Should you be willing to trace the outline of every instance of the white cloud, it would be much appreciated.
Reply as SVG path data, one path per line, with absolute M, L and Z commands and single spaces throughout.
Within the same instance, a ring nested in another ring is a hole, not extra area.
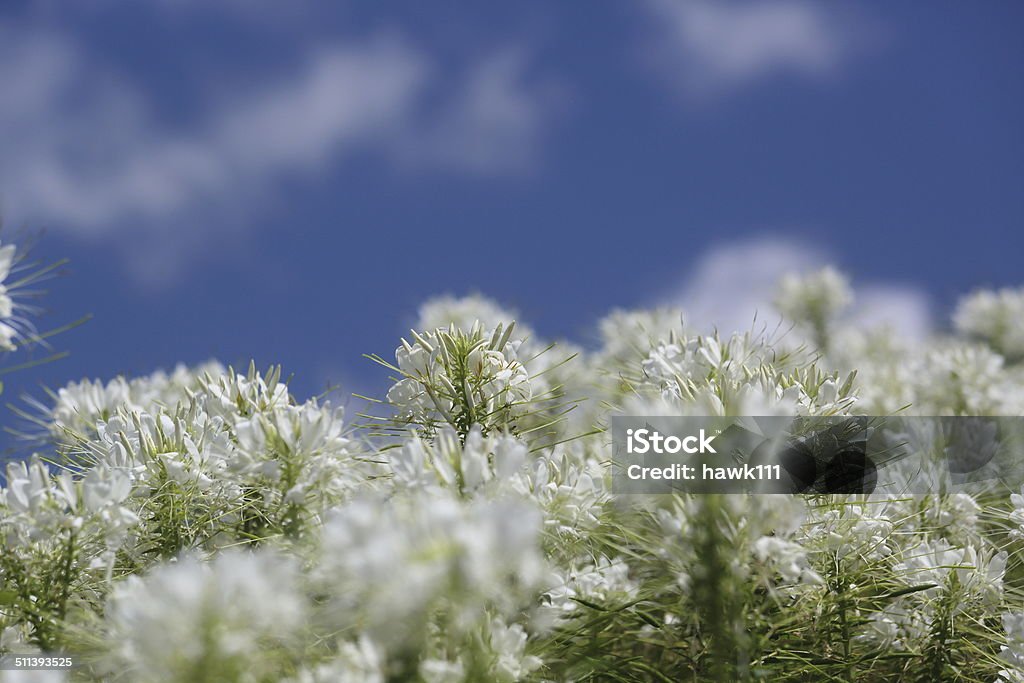
M 648 0 L 646 4 L 656 22 L 653 60 L 664 77 L 685 94 L 698 97 L 719 95 L 765 77 L 786 74 L 820 78 L 832 74 L 862 47 L 864 26 L 860 19 L 841 14 L 833 3 L 792 0 Z
M 767 236 L 733 242 L 715 247 L 702 256 L 690 270 L 682 287 L 666 297 L 664 302 L 682 307 L 687 324 L 706 331 L 716 327 L 725 334 L 740 330 L 759 329 L 766 324 L 771 331 L 781 320 L 772 303 L 779 280 L 784 273 L 801 273 L 822 267 L 832 260 L 827 252 L 786 238 Z M 883 282 L 858 283 L 854 278 L 854 303 L 846 323 L 869 327 L 887 324 L 896 332 L 911 340 L 923 340 L 933 329 L 931 300 L 923 290 L 904 284 Z
M 355 48 L 327 50 L 314 56 L 296 78 L 264 91 L 239 96 L 228 105 L 209 113 L 196 130 L 176 131 L 160 126 L 149 112 L 140 93 L 109 73 L 98 71 L 74 46 L 51 35 L 9 44 L 1 61 L 10 72 L 2 74 L 8 103 L 0 114 L 6 141 L 0 164 L 0 188 L 11 212 L 53 223 L 54 227 L 92 235 L 120 231 L 128 220 L 162 217 L 208 202 L 224 202 L 252 192 L 253 186 L 277 171 L 311 169 L 394 125 L 407 114 L 424 79 L 422 66 L 414 53 L 397 42 L 380 41 Z
M 397 140 L 394 151 L 398 156 L 415 165 L 440 165 L 484 172 L 497 170 L 520 171 L 528 169 L 535 163 L 543 133 L 554 111 L 559 108 L 560 88 L 550 81 L 530 85 L 526 76 L 528 61 L 523 51 L 518 49 L 498 50 L 481 61 L 471 69 L 449 101 L 435 117 L 433 123 L 413 136 L 407 136 Z
M 774 288 L 780 277 L 786 272 L 803 272 L 822 264 L 827 260 L 822 252 L 781 238 L 766 237 L 731 243 L 715 247 L 702 256 L 690 270 L 682 289 L 670 296 L 671 301 L 682 306 L 688 323 L 706 329 L 714 325 L 725 333 L 752 328 L 756 314 L 759 324 L 775 325 L 779 319 L 771 304 Z
M 312 56 L 302 71 L 295 78 L 234 102 L 215 116 L 206 134 L 239 173 L 313 169 L 341 155 L 353 145 L 379 141 L 390 131 L 410 124 L 420 92 L 427 84 L 427 71 L 423 57 L 398 40 L 386 39 L 354 48 L 338 47 L 322 51 Z
M 144 242 L 166 242 L 182 256 L 214 225 L 245 222 L 219 220 L 242 211 L 267 193 L 282 174 L 307 176 L 344 161 L 356 150 L 372 152 L 401 166 L 438 167 L 473 174 L 517 172 L 530 166 L 552 112 L 546 92 L 527 83 L 523 53 L 497 50 L 464 72 L 443 70 L 427 55 L 397 36 L 381 36 L 364 42 L 337 44 L 309 53 L 296 71 L 247 91 L 225 85 L 215 103 L 200 103 L 194 122 L 182 128 L 163 123 L 146 91 L 98 62 L 63 34 L 7 29 L 0 25 L 0 82 L 4 83 L 4 99 L 0 107 L 0 128 L 4 133 L 0 157 L 0 197 L 6 215 L 91 237 L 129 234 Z

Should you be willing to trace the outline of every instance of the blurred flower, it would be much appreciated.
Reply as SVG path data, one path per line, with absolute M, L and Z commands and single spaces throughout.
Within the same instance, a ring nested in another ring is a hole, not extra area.
M 806 325 L 814 335 L 814 340 L 820 348 L 827 349 L 830 340 L 828 334 L 829 326 L 853 300 L 853 295 L 847 278 L 830 265 L 820 270 L 803 276 L 788 273 L 780 281 L 775 301 L 776 307 L 783 316 L 801 325 Z
M 1000 672 L 1000 679 L 1009 683 L 1018 683 L 1024 679 L 1024 611 L 1006 613 L 1002 615 L 1002 623 L 1006 638 L 1006 644 L 1000 649 L 1000 658 L 1012 668 Z
M 266 552 L 252 553 L 225 551 L 208 563 L 189 555 L 142 577 L 133 577 L 119 585 L 109 600 L 107 620 L 111 650 L 109 672 L 133 681 L 184 681 L 200 674 L 208 680 L 244 680 L 269 680 L 287 664 L 284 652 L 305 621 L 308 606 L 298 590 L 297 565 L 292 561 Z
M 1009 359 L 1015 361 L 1024 358 L 1024 289 L 1004 289 L 997 291 L 980 291 L 960 300 L 953 318 L 954 324 L 959 331 L 969 336 L 978 338 L 987 342 L 997 351 Z
M 337 628 L 362 627 L 372 640 L 387 649 L 402 648 L 422 637 L 434 609 L 442 613 L 453 635 L 474 625 L 486 609 L 514 613 L 527 603 L 542 575 L 543 564 L 538 545 L 539 515 L 523 504 L 479 502 L 467 506 L 447 497 L 413 497 L 359 500 L 337 510 L 323 527 L 320 552 L 313 577 L 324 593 L 331 596 L 330 618 Z

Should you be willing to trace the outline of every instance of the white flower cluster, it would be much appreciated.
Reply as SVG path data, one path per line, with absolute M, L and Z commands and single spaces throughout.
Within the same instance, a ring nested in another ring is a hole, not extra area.
M 517 354 L 522 341 L 511 338 L 515 323 L 504 326 L 500 323 L 492 331 L 486 332 L 480 323 L 474 323 L 468 333 L 452 325 L 446 330 L 441 328 L 423 333 L 413 332 L 414 344 L 403 339 L 395 354 L 397 366 L 391 366 L 403 376 L 388 391 L 388 402 L 396 410 L 396 416 L 408 424 L 430 429 L 442 424 L 465 428 L 475 424 L 486 426 L 506 426 L 527 412 L 532 393 L 529 374 Z
M 853 301 L 853 295 L 847 278 L 833 267 L 829 266 L 815 272 L 804 275 L 788 274 L 783 276 L 779 284 L 779 289 L 775 302 L 776 308 L 787 318 L 799 324 L 806 325 L 817 336 L 816 340 L 820 345 L 828 339 L 825 335 L 829 326 Z
M 0 502 L 10 512 L 0 521 L 8 547 L 20 547 L 36 541 L 48 541 L 64 531 L 80 532 L 87 523 L 99 525 L 108 544 L 116 546 L 128 529 L 139 520 L 134 513 L 121 505 L 131 492 L 132 486 L 131 477 L 123 471 L 99 468 L 90 469 L 83 477 L 75 477 L 67 472 L 51 478 L 48 468 L 36 458 L 29 462 L 8 463 L 5 489 L 0 492 Z
M 1024 375 L 1012 342 L 1013 296 L 977 295 L 957 315 L 961 336 L 912 345 L 886 330 L 846 330 L 839 314 L 851 298 L 843 276 L 828 270 L 783 282 L 778 305 L 819 344 L 806 349 L 766 334 L 696 335 L 686 332 L 679 311 L 617 311 L 600 323 L 601 348 L 561 355 L 483 297 L 437 299 L 423 307 L 417 331 L 397 348 L 395 363 L 374 357 L 395 374 L 382 416 L 364 425 L 346 425 L 339 410 L 316 401 L 296 402 L 276 371 L 238 373 L 213 364 L 135 379 L 75 383 L 56 392 L 41 421 L 49 443 L 38 457 L 10 465 L 0 496 L 0 652 L 73 652 L 85 659 L 74 679 L 140 681 L 434 682 L 622 680 L 1022 680 L 1024 627 L 1024 493 L 776 496 L 709 495 L 613 496 L 609 487 L 613 452 L 606 427 L 615 412 L 658 415 L 1024 414 Z
M 189 554 L 142 577 L 132 576 L 117 585 L 107 605 L 107 626 L 112 649 L 107 662 L 111 674 L 135 681 L 201 680 L 214 671 L 228 680 L 246 680 L 248 671 L 274 670 L 289 642 L 301 633 L 310 608 L 299 588 L 297 562 L 268 552 L 246 553 L 228 549 L 206 563 Z
M 404 497 L 358 500 L 337 510 L 324 525 L 312 580 L 322 595 L 334 596 L 325 611 L 335 630 L 361 629 L 376 645 L 398 654 L 439 624 L 439 612 L 448 636 L 479 627 L 482 613 L 514 618 L 529 602 L 545 571 L 538 540 L 541 518 L 535 507 L 510 501 L 463 503 L 450 497 Z
M 1000 670 L 1000 680 L 1009 683 L 1019 683 L 1024 680 L 1024 611 L 1005 613 L 1002 617 L 1002 622 L 1006 638 L 1006 644 L 1001 647 L 1000 655 L 1008 668 Z
M 696 336 L 657 344 L 642 363 L 642 376 L 635 384 L 635 390 L 642 395 L 645 390 L 654 390 L 669 403 L 671 414 L 735 415 L 830 415 L 846 413 L 854 403 L 852 377 L 843 378 L 837 373 L 823 373 L 799 352 L 780 353 L 769 339 L 746 333 L 733 335 L 726 342 L 714 337 Z M 640 411 L 635 414 L 654 414 Z
M 158 371 L 148 376 L 129 380 L 119 377 L 105 383 L 99 381 L 84 379 L 61 388 L 53 395 L 53 407 L 47 409 L 50 418 L 46 423 L 53 438 L 66 443 L 76 443 L 83 435 L 92 436 L 98 424 L 111 418 L 121 409 L 152 414 L 162 408 L 172 408 L 187 399 L 190 393 L 199 389 L 201 379 L 206 376 L 218 377 L 226 371 L 219 363 L 208 363 L 193 369 L 180 364 L 170 374 Z
M 988 343 L 997 351 L 1011 360 L 1018 360 L 1024 357 L 1024 289 L 1004 289 L 997 292 L 987 291 L 979 291 L 961 301 L 954 315 L 953 320 L 958 330 L 967 335 L 975 337 Z

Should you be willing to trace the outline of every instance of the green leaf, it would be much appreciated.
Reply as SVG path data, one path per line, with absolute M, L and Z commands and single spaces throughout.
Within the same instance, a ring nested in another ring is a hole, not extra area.
M 879 596 L 883 599 L 891 599 L 905 595 L 926 590 L 937 587 L 939 584 L 924 584 L 916 586 L 910 587 L 895 591 Z

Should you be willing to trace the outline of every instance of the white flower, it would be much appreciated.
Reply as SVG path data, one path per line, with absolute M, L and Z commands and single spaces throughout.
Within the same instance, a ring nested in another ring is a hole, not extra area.
M 779 574 L 784 581 L 791 584 L 803 583 L 808 584 L 822 584 L 822 578 L 810 567 L 805 550 L 801 545 L 772 536 L 764 536 L 754 541 L 753 548 L 754 556 L 763 563 Z
M 1024 289 L 1003 289 L 998 291 L 980 291 L 962 299 L 958 304 L 953 320 L 958 330 L 966 335 L 987 341 L 996 351 L 1011 359 L 1020 360 L 1024 355 Z
M 505 326 L 500 324 L 492 330 L 485 330 L 478 322 L 467 332 L 453 327 L 413 334 L 414 344 L 404 340 L 395 352 L 396 368 L 402 375 L 388 392 L 388 402 L 394 410 L 396 419 L 424 428 L 429 433 L 442 424 L 465 428 L 472 424 L 479 424 L 486 428 L 512 426 L 516 418 L 530 412 L 529 404 L 533 394 L 529 373 L 519 358 L 518 350 L 523 341 L 511 337 L 515 323 Z
M 603 344 L 601 352 L 601 364 L 613 372 L 618 371 L 620 364 L 630 366 L 646 356 L 653 346 L 668 339 L 672 333 L 680 327 L 684 316 L 683 312 L 677 309 L 658 309 L 638 311 L 615 310 L 599 322 L 599 329 Z
M 768 336 L 746 333 L 733 335 L 724 341 L 716 335 L 679 338 L 655 346 L 641 365 L 642 373 L 634 385 L 635 396 L 626 399 L 627 414 L 662 414 L 643 411 L 640 406 L 654 394 L 664 400 L 664 414 L 685 415 L 830 415 L 847 413 L 856 399 L 850 393 L 851 383 L 840 379 L 838 373 L 826 374 L 800 353 L 781 350 Z
M 596 562 L 558 572 L 554 586 L 546 591 L 544 595 L 545 615 L 554 625 L 572 617 L 581 608 L 575 598 L 582 598 L 594 603 L 625 603 L 635 595 L 638 586 L 629 576 L 629 566 L 622 558 L 610 559 L 601 557 Z
M 807 324 L 815 328 L 822 329 L 853 301 L 853 295 L 847 278 L 832 267 L 828 266 L 818 271 L 804 275 L 787 274 L 780 280 L 775 305 L 784 316 L 799 323 Z
M 206 376 L 218 376 L 226 371 L 217 363 L 207 363 L 194 368 L 178 365 L 170 375 L 160 370 L 147 376 L 128 380 L 121 376 L 104 383 L 97 380 L 85 380 L 70 383 L 57 391 L 53 407 L 49 411 L 51 436 L 61 442 L 74 442 L 77 437 L 93 437 L 100 423 L 107 421 L 121 410 L 136 411 L 154 414 L 165 408 L 171 411 L 188 400 L 189 396 L 198 389 Z
M 1013 526 L 1011 530 L 1011 535 L 1018 539 L 1024 540 L 1024 487 L 1022 487 L 1020 494 L 1015 493 L 1010 495 L 1010 501 L 1014 508 L 1010 514 L 1008 519 Z
M 109 664 L 111 671 L 129 670 L 131 680 L 142 681 L 188 680 L 189 673 L 201 665 L 208 676 L 220 671 L 227 678 L 240 671 L 261 672 L 266 678 L 280 665 L 275 659 L 279 652 L 300 630 L 306 619 L 307 605 L 297 590 L 297 564 L 268 552 L 252 553 L 224 551 L 208 564 L 191 555 L 142 577 L 133 577 L 117 586 L 108 604 L 109 641 L 114 647 Z
M 886 606 L 880 611 L 872 613 L 868 618 L 868 623 L 855 640 L 868 642 L 880 648 L 904 651 L 918 643 L 927 636 L 931 615 L 915 609 L 904 601 L 897 601 Z
M 359 623 L 374 641 L 389 649 L 418 636 L 417 629 L 424 629 L 431 610 L 440 608 L 454 631 L 473 625 L 485 607 L 500 610 L 519 610 L 542 576 L 543 566 L 538 547 L 539 518 L 535 510 L 519 504 L 478 502 L 468 506 L 449 498 L 417 496 L 355 501 L 337 510 L 322 528 L 321 554 L 313 575 L 326 593 L 335 597 L 330 613 L 340 627 Z
M 918 358 L 910 375 L 914 412 L 920 415 L 1016 415 L 1024 413 L 1024 397 L 1017 389 L 1020 380 L 1005 368 L 1004 358 L 985 346 L 957 343 L 937 345 Z
M 1022 672 L 1024 672 L 1024 611 L 1004 613 L 1001 617 L 1007 643 L 1001 647 L 1000 658 L 1008 664 L 1013 669 L 1001 672 L 1002 679 L 1014 683 L 1022 680 Z
M 384 656 L 380 649 L 366 637 L 362 636 L 354 642 L 344 642 L 340 644 L 336 657 L 310 670 L 302 671 L 296 678 L 289 679 L 284 683 L 385 683 L 386 679 Z
M 504 683 L 518 681 L 541 666 L 543 661 L 538 657 L 525 654 L 527 642 L 527 634 L 519 624 L 508 625 L 498 619 L 491 619 L 485 631 L 484 640 L 490 650 L 492 680 Z
M 7 470 L 7 488 L 4 502 L 16 513 L 30 513 L 39 510 L 45 503 L 53 498 L 53 492 L 48 471 L 43 463 L 34 459 L 27 466 L 25 462 L 16 462 L 8 463 Z
M 449 427 L 442 429 L 432 444 L 414 435 L 390 456 L 389 463 L 393 471 L 395 483 L 407 488 L 449 488 L 466 495 L 473 494 L 493 482 L 498 485 L 512 482 L 512 477 L 523 469 L 527 458 L 527 445 L 517 438 L 506 434 L 494 434 L 484 437 L 479 426 L 474 426 L 466 437 L 465 444 L 461 444 L 457 434 Z
M 425 683 L 462 683 L 465 679 L 465 668 L 461 661 L 451 661 L 444 659 L 429 658 L 422 661 L 419 667 L 419 674 Z
M 526 475 L 514 480 L 515 489 L 541 506 L 545 514 L 545 523 L 548 530 L 566 539 L 583 537 L 599 525 L 602 511 L 611 498 L 609 487 L 605 480 L 608 475 L 599 450 L 589 440 L 575 440 L 540 453 L 530 464 Z
M 64 531 L 80 529 L 84 521 L 76 507 L 77 498 L 75 488 L 66 481 L 58 482 L 52 478 L 45 464 L 34 456 L 29 462 L 7 463 L 7 487 L 0 490 L 0 513 L 5 506 L 10 513 L 0 515 L 0 547 L 5 542 L 11 548 L 39 541 L 45 541 Z
M 1002 582 L 1008 556 L 1005 551 L 994 553 L 981 553 L 972 546 L 962 547 L 953 546 L 943 539 L 931 541 L 923 541 L 903 551 L 901 561 L 895 565 L 898 576 L 909 585 L 933 584 L 937 587 L 925 591 L 933 595 L 947 585 L 951 572 L 955 574 L 966 595 L 996 603 L 1002 592 Z

